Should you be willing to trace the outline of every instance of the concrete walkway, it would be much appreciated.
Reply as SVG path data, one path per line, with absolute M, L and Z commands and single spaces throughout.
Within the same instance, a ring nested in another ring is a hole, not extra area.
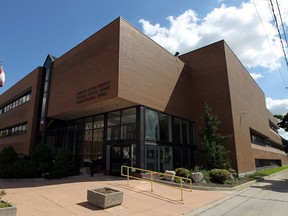
M 288 215 L 288 170 L 286 170 L 275 174 L 269 177 L 265 177 L 263 181 L 257 183 L 241 191 L 236 192 L 217 201 L 195 210 L 187 214 L 187 216 L 230 216 L 242 215 L 249 216 L 279 216 Z
M 194 190 L 191 192 L 183 191 L 184 201 L 181 201 L 180 190 L 170 187 L 164 185 L 154 184 L 154 192 L 150 192 L 150 183 L 138 180 L 129 180 L 129 186 L 124 178 L 109 176 L 98 174 L 93 177 L 87 176 L 80 176 L 59 180 L 30 179 L 24 180 L 0 180 L 0 184 L 6 190 L 7 194 L 3 199 L 9 201 L 17 207 L 17 216 L 72 216 L 117 215 L 166 215 L 182 215 L 204 206 L 215 201 L 223 198 L 234 192 L 222 191 L 210 191 Z M 112 188 L 120 190 L 124 192 L 124 200 L 122 205 L 103 210 L 93 206 L 87 203 L 87 189 L 94 188 L 108 186 Z

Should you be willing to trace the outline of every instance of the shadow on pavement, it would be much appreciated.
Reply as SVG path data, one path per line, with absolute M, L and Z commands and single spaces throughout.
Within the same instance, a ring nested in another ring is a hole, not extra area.
M 264 190 L 268 190 L 283 193 L 287 193 L 288 191 L 288 179 L 278 180 L 266 179 L 261 182 L 263 184 L 260 184 L 252 186 L 252 188 L 259 188 Z
M 54 185 L 63 184 L 87 182 L 102 181 L 121 181 L 126 179 L 122 177 L 103 175 L 102 173 L 100 174 L 94 174 L 93 178 L 89 175 L 73 176 L 67 178 L 59 179 L 54 179 L 48 180 L 43 178 L 31 179 L 0 179 L 0 186 L 4 189 L 22 188 L 25 187 L 36 187 Z

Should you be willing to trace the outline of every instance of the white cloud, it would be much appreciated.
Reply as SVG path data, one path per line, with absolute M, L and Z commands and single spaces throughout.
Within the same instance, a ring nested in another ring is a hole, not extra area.
M 266 98 L 266 104 L 267 108 L 271 111 L 272 114 L 278 114 L 285 115 L 288 111 L 288 99 L 283 99 L 281 100 L 269 98 Z
M 250 73 L 250 74 L 254 80 L 256 80 L 263 77 L 263 75 L 259 73 Z
M 247 68 L 260 66 L 272 70 L 278 67 L 271 50 L 270 45 L 273 49 L 275 56 L 278 61 L 283 55 L 281 45 L 278 37 L 278 33 L 272 23 L 272 18 L 267 1 L 259 0 L 254 0 L 261 17 L 264 26 L 269 38 L 270 44 L 267 41 L 266 36 L 259 19 L 252 0 L 243 3 L 238 7 L 228 7 L 223 4 L 219 7 L 214 9 L 203 18 L 199 18 L 196 12 L 192 10 L 188 10 L 177 17 L 170 16 L 167 18 L 170 24 L 168 27 L 158 24 L 152 25 L 149 20 L 142 19 L 139 21 L 142 25 L 143 31 L 146 34 L 173 54 L 177 51 L 181 54 L 220 40 L 224 39 L 241 61 Z M 288 0 L 278 0 L 282 13 L 283 21 L 288 24 Z
M 281 128 L 281 129 L 278 130 L 279 135 L 285 139 L 288 140 L 288 133 L 286 132 L 285 131 L 285 130 Z
M 288 99 L 278 100 L 279 99 L 266 98 L 266 104 L 267 108 L 271 111 L 272 114 L 278 114 L 285 115 L 288 111 Z M 288 132 L 285 132 L 285 130 L 281 128 L 278 131 L 279 135 L 285 139 L 288 140 Z

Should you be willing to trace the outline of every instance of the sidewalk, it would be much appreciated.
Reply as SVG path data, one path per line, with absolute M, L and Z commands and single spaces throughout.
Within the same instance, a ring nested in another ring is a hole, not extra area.
M 224 191 L 210 191 L 194 190 L 191 192 L 184 191 L 183 194 L 184 201 L 181 201 L 180 190 L 162 185 L 154 184 L 154 192 L 150 192 L 150 183 L 138 180 L 130 180 L 128 186 L 126 179 L 112 176 L 106 176 L 98 174 L 93 177 L 87 176 L 78 176 L 60 180 L 29 179 L 25 180 L 0 180 L 0 183 L 8 194 L 3 198 L 16 206 L 18 216 L 74 216 L 115 215 L 150 215 L 182 215 L 204 206 L 215 201 L 223 198 L 234 192 Z M 95 188 L 107 186 L 124 192 L 124 200 L 122 205 L 102 210 L 87 203 L 87 189 Z

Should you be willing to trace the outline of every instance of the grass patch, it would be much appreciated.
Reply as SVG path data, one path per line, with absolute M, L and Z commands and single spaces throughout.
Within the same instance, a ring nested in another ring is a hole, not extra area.
M 261 170 L 262 171 L 257 171 L 257 173 L 266 175 L 270 175 L 280 171 L 288 169 L 288 166 L 283 166 L 285 167 L 277 167 L 269 169 Z
M 268 176 L 275 173 L 280 172 L 280 171 L 288 169 L 288 166 L 283 166 L 285 167 L 278 167 L 262 170 L 260 170 L 251 175 L 248 176 L 255 179 L 263 178 L 262 177 Z
M 0 201 L 0 208 L 12 207 L 11 206 L 9 203 L 3 202 Z

